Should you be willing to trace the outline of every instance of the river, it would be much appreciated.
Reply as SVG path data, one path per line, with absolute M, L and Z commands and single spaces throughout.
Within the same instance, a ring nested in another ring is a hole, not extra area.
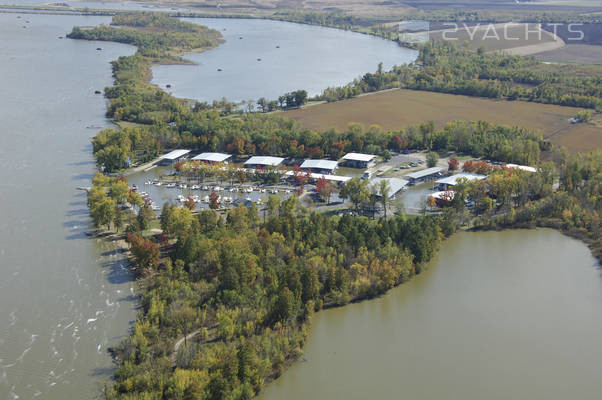
M 58 39 L 70 31 L 73 25 L 95 25 L 110 20 L 105 17 L 57 16 L 0 14 L 0 85 L 2 92 L 0 99 L 0 207 L 0 399 L 80 399 L 93 398 L 113 370 L 106 346 L 117 344 L 128 331 L 129 324 L 135 317 L 131 280 L 122 259 L 100 240 L 92 240 L 83 233 L 90 228 L 85 193 L 76 190 L 76 186 L 88 186 L 95 167 L 89 139 L 101 128 L 111 126 L 104 116 L 106 100 L 93 92 L 111 84 L 110 61 L 121 55 L 133 54 L 135 48 L 126 45 Z
M 551 230 L 517 230 L 500 232 L 458 233 L 444 243 L 439 254 L 430 264 L 427 271 L 379 299 L 350 305 L 316 314 L 303 359 L 297 362 L 278 379 L 266 387 L 258 399 L 392 399 L 397 398 L 466 400 L 499 399 L 598 400 L 602 391 L 600 372 L 602 365 L 602 286 L 599 266 L 583 243 Z

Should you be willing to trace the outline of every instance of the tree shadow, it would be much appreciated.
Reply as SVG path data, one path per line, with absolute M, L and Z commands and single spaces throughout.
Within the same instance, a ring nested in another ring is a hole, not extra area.
M 71 166 L 80 166 L 91 165 L 95 165 L 96 163 L 95 161 L 91 160 L 86 160 L 88 161 L 71 162 L 66 165 Z
M 90 374 L 90 376 L 95 377 L 104 377 L 111 378 L 112 381 L 112 379 L 113 371 L 114 373 L 116 367 L 115 366 L 111 366 L 109 367 L 98 367 L 94 368 Z M 105 350 L 105 353 L 111 353 L 107 350 Z
M 87 201 L 83 200 L 79 201 L 77 201 L 69 202 L 68 205 L 73 207 L 80 206 L 87 206 Z
M 127 266 L 127 259 L 119 259 L 117 260 L 112 260 L 101 263 L 101 268 L 106 269 L 109 271 L 106 278 L 109 283 L 118 285 L 121 284 L 133 282 L 135 279 L 133 275 Z M 126 299 L 130 296 L 125 296 L 124 299 Z
M 74 209 L 67 211 L 68 212 L 64 215 L 67 217 L 70 217 L 87 215 L 90 213 L 89 212 L 87 208 L 80 208 L 78 209 Z
M 89 173 L 83 173 L 75 175 L 74 175 L 70 178 L 73 180 L 85 180 L 89 182 L 93 179 L 94 175 L 95 174 Z

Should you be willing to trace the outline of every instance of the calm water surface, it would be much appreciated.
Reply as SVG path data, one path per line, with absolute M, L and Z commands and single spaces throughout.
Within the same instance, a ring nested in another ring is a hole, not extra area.
M 281 95 L 292 90 L 305 89 L 311 95 L 319 94 L 326 87 L 344 85 L 367 72 L 375 72 L 379 62 L 383 62 L 385 69 L 398 65 L 414 61 L 418 52 L 400 46 L 393 42 L 362 34 L 321 27 L 267 20 L 199 19 L 192 18 L 184 20 L 208 26 L 221 32 L 227 43 L 205 53 L 186 55 L 187 59 L 194 61 L 198 65 L 166 65 L 153 67 L 153 82 L 163 88 L 170 84 L 170 90 L 175 96 L 209 102 L 225 97 L 231 101 L 256 100 L 261 97 L 275 100 Z
M 321 312 L 316 315 L 303 360 L 296 363 L 277 380 L 266 387 L 259 399 L 264 400 L 289 399 L 390 399 L 405 398 L 419 400 L 451 399 L 464 400 L 501 399 L 565 399 L 599 400 L 602 392 L 600 373 L 602 366 L 602 285 L 599 269 L 585 244 L 550 230 L 479 233 L 459 233 L 446 242 L 427 272 L 379 299 Z
M 30 15 L 0 14 L 0 122 L 0 322 L 0 399 L 89 399 L 99 393 L 100 384 L 110 375 L 112 364 L 106 350 L 128 332 L 128 324 L 135 317 L 130 279 L 122 259 L 101 242 L 87 238 L 83 232 L 90 228 L 85 195 L 75 187 L 88 185 L 95 168 L 89 140 L 100 128 L 110 126 L 104 116 L 106 100 L 93 92 L 111 84 L 110 60 L 134 52 L 133 46 L 57 39 L 70 31 L 73 25 L 94 25 L 108 22 L 109 18 Z

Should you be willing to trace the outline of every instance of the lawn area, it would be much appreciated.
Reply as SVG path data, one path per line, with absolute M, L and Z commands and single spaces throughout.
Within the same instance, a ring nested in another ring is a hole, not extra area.
M 602 148 L 602 128 L 593 124 L 571 124 L 568 119 L 576 115 L 579 108 L 518 101 L 493 100 L 489 99 L 432 92 L 397 89 L 362 96 L 342 101 L 311 106 L 284 112 L 284 116 L 297 120 L 303 127 L 314 130 L 326 130 L 332 127 L 342 132 L 350 122 L 361 123 L 366 128 L 373 124 L 377 124 L 388 130 L 398 130 L 417 123 L 432 120 L 440 128 L 447 122 L 455 120 L 483 120 L 498 124 L 517 125 L 540 130 L 544 137 L 550 137 L 553 142 L 565 145 L 572 151 L 579 151 L 585 149 Z

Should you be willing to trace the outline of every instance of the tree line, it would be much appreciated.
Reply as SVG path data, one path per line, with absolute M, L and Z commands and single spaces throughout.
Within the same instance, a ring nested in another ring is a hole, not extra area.
M 326 89 L 317 99 L 329 101 L 336 101 L 352 97 L 362 93 L 371 92 L 391 88 L 403 88 L 491 98 L 500 98 L 596 109 L 602 109 L 602 69 L 595 66 L 564 66 L 545 64 L 533 58 L 477 52 L 459 49 L 451 41 L 431 41 L 421 46 L 415 64 L 397 66 L 387 72 L 380 70 L 375 73 L 368 73 L 345 86 Z

